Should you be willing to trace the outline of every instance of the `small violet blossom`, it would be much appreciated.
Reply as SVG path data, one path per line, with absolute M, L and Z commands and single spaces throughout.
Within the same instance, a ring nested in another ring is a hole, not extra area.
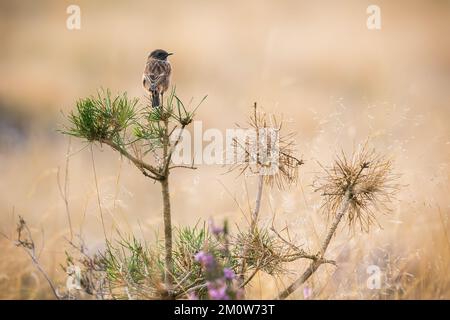
M 215 235 L 216 236 L 218 236 L 224 232 L 224 228 L 219 226 L 216 226 L 213 221 L 212 219 L 210 220 L 209 221 L 209 225 L 211 233 Z
M 196 293 L 195 292 L 191 292 L 189 293 L 188 294 L 188 300 L 199 300 L 199 299 Z
M 227 280 L 231 280 L 235 279 L 236 275 L 235 275 L 234 271 L 229 268 L 225 268 L 223 269 L 224 277 Z
M 209 297 L 213 300 L 229 300 L 230 298 L 227 293 L 227 287 L 225 283 L 219 281 L 219 282 L 214 283 L 210 282 L 209 281 L 207 285 Z
M 311 299 L 313 294 L 313 291 L 311 287 L 304 287 L 303 292 L 304 299 Z
M 200 251 L 194 255 L 194 257 L 195 261 L 199 262 L 202 266 L 209 269 L 209 268 L 213 267 L 215 262 L 214 257 L 210 254 L 203 251 Z

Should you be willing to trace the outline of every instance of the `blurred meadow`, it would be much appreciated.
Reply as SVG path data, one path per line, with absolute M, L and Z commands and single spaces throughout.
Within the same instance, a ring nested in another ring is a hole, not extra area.
M 172 82 L 183 100 L 207 98 L 195 118 L 202 121 L 203 129 L 216 128 L 223 131 L 245 121 L 255 100 L 267 112 L 283 115 L 287 131 L 296 132 L 298 155 L 305 160 L 298 184 L 286 190 L 268 189 L 262 205 L 262 224 L 270 224 L 275 213 L 277 226 L 289 225 L 294 240 L 305 249 L 316 249 L 328 221 L 319 211 L 320 199 L 310 185 L 321 164 L 329 164 L 340 150 L 348 151 L 368 138 L 377 150 L 395 159 L 395 172 L 401 175 L 401 188 L 391 214 L 378 216 L 381 227 L 374 227 L 370 233 L 341 231 L 333 242 L 327 255 L 337 259 L 338 267 L 324 266 L 307 283 L 316 299 L 450 299 L 450 36 L 450 1 L 441 0 L 425 1 L 375 1 L 381 8 L 382 30 L 368 30 L 366 8 L 374 2 L 365 0 L 327 1 L 274 0 L 184 1 L 75 1 L 81 7 L 81 30 L 68 30 L 66 9 L 73 1 L 10 1 L 0 0 L 0 232 L 14 239 L 17 215 L 23 216 L 34 233 L 42 265 L 54 280 L 63 286 L 67 275 L 61 268 L 70 235 L 65 202 L 61 194 L 67 173 L 67 201 L 74 232 L 82 235 L 90 251 L 102 249 L 104 241 L 100 223 L 98 193 L 109 235 L 114 238 L 116 229 L 151 242 L 162 229 L 160 189 L 108 148 L 92 147 L 58 132 L 77 99 L 94 94 L 100 86 L 144 100 L 141 78 L 147 54 L 157 47 L 176 53 L 170 58 L 173 70 Z M 192 225 L 212 217 L 217 221 L 228 219 L 232 228 L 245 222 L 241 210 L 249 211 L 248 199 L 253 199 L 256 181 L 250 177 L 238 177 L 221 166 L 202 165 L 195 171 L 176 171 L 170 176 L 174 225 Z M 0 235 L 0 299 L 52 299 L 47 283 L 24 252 Z M 254 277 L 248 298 L 271 298 L 304 270 L 305 262 L 298 262 L 291 265 L 292 274 L 278 279 L 262 276 Z M 367 286 L 367 267 L 377 265 L 383 273 L 381 289 L 370 290 Z M 303 290 L 299 290 L 291 298 L 304 299 Z

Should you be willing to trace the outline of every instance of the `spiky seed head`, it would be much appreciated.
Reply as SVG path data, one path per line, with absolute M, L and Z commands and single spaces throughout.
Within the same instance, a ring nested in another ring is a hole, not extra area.
M 349 159 L 343 152 L 338 156 L 332 166 L 328 168 L 323 167 L 325 173 L 318 177 L 314 183 L 316 191 L 320 192 L 324 200 L 323 204 L 321 208 L 327 214 L 332 216 L 337 213 L 345 201 L 349 201 L 349 208 L 346 215 L 348 227 L 352 228 L 358 225 L 361 230 L 368 231 L 371 225 L 378 224 L 376 216 L 377 212 L 387 212 L 391 211 L 390 205 L 398 189 L 398 184 L 395 183 L 398 177 L 392 173 L 393 161 L 385 156 L 378 155 L 374 149 L 369 149 L 366 143 L 358 148 Z
M 283 121 L 273 115 L 269 116 L 264 112 L 259 111 L 255 102 L 253 107 L 253 111 L 249 118 L 248 127 L 242 129 L 251 130 L 254 134 L 252 139 L 245 139 L 245 141 L 236 138 L 233 140 L 234 158 L 239 160 L 230 167 L 229 171 L 238 170 L 239 174 L 258 175 L 263 175 L 265 184 L 271 186 L 276 184 L 278 188 L 283 189 L 286 184 L 295 184 L 298 178 L 298 172 L 299 166 L 303 164 L 303 160 L 299 159 L 294 155 L 296 152 L 296 147 L 294 139 L 294 133 L 282 134 Z M 240 157 L 243 153 L 244 157 Z

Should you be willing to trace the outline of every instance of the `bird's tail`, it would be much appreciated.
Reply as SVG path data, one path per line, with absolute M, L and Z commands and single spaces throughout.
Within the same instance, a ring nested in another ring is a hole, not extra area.
M 156 91 L 152 91 L 151 96 L 152 94 L 152 107 L 155 108 L 159 107 L 160 105 L 160 97 L 158 92 Z

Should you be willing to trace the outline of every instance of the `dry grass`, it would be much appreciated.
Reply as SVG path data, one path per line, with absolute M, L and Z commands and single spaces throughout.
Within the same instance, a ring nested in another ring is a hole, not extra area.
M 327 265 L 305 284 L 313 289 L 313 298 L 449 299 L 450 221 L 450 150 L 448 58 L 450 51 L 448 4 L 444 1 L 380 1 L 385 19 L 381 33 L 370 33 L 364 28 L 366 2 L 350 1 L 348 5 L 290 1 L 288 11 L 278 1 L 235 3 L 239 10 L 217 17 L 230 3 L 200 1 L 198 6 L 172 1 L 161 11 L 173 13 L 165 17 L 154 16 L 148 1 L 136 1 L 136 6 L 108 5 L 79 1 L 87 16 L 80 33 L 69 33 L 64 27 L 64 4 L 41 2 L 38 7 L 30 1 L 22 4 L 10 4 L 0 11 L 0 38 L 8 49 L 0 52 L 0 135 L 0 230 L 9 235 L 15 230 L 15 219 L 11 216 L 12 208 L 26 219 L 42 252 L 39 259 L 54 281 L 64 283 L 66 275 L 59 264 L 65 261 L 63 237 L 71 237 L 65 202 L 61 197 L 57 182 L 58 171 L 63 179 L 67 142 L 55 132 L 55 123 L 60 123 L 59 110 L 69 111 L 75 98 L 89 94 L 99 85 L 126 90 L 133 96 L 141 96 L 139 79 L 147 51 L 159 46 L 173 49 L 174 80 L 182 97 L 209 95 L 207 107 L 199 110 L 198 118 L 204 120 L 204 128 L 233 128 L 235 122 L 242 122 L 250 104 L 255 99 L 265 107 L 290 116 L 285 118 L 288 130 L 300 133 L 295 137 L 305 163 L 296 188 L 288 191 L 273 190 L 261 205 L 261 220 L 268 225 L 275 212 L 277 230 L 289 226 L 292 239 L 307 252 L 315 252 L 321 245 L 319 235 L 328 227 L 321 212 L 319 197 L 311 194 L 317 161 L 327 166 L 339 150 L 352 151 L 352 145 L 370 136 L 375 147 L 395 159 L 402 187 L 391 213 L 379 216 L 370 233 L 340 231 L 328 252 L 338 261 L 339 269 Z M 159 190 L 111 152 L 93 150 L 97 165 L 98 191 L 93 177 L 91 155 L 84 145 L 72 140 L 67 197 L 74 234 L 83 234 L 91 252 L 103 249 L 97 195 L 104 211 L 106 234 L 113 234 L 116 228 L 149 241 L 155 240 L 155 230 L 161 231 Z M 221 175 L 223 168 L 202 166 L 196 173 L 175 173 L 172 192 L 175 225 L 194 225 L 198 220 L 210 217 L 245 223 L 236 201 L 245 212 L 255 183 Z M 24 252 L 0 236 L 0 298 L 53 298 L 48 286 Z M 264 275 L 256 275 L 251 283 L 250 298 L 271 298 L 299 275 L 295 273 L 286 277 L 273 279 Z M 366 267 L 373 264 L 379 265 L 387 277 L 383 290 L 368 290 Z M 6 128 L 3 123 L 10 111 L 17 115 L 21 125 Z M 154 27 L 164 20 L 169 25 L 164 35 Z M 307 262 L 293 262 L 291 270 L 303 270 Z M 291 298 L 304 298 L 300 289 Z

